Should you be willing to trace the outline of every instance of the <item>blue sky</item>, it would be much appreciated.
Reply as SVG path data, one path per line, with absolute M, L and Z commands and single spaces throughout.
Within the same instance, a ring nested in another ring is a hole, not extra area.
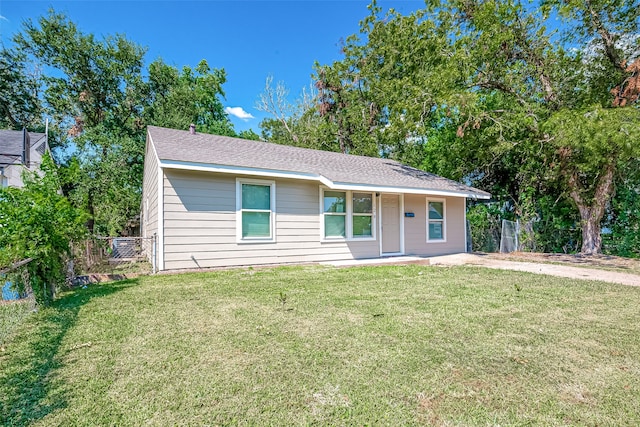
M 230 115 L 237 130 L 252 129 L 259 133 L 258 123 L 266 115 L 254 108 L 269 74 L 277 81 L 284 81 L 294 99 L 304 87 L 310 85 L 314 61 L 326 64 L 340 59 L 340 43 L 345 37 L 358 32 L 360 20 L 367 16 L 368 0 L 324 1 L 221 0 L 181 1 L 106 1 L 102 0 L 64 1 L 0 0 L 0 37 L 5 45 L 9 44 L 13 34 L 20 31 L 23 21 L 29 19 L 36 20 L 50 8 L 63 12 L 84 32 L 101 36 L 119 33 L 148 48 L 146 61 L 150 62 L 160 57 L 166 62 L 180 68 L 185 65 L 196 66 L 201 59 L 206 59 L 211 67 L 225 69 L 227 73 L 224 106 L 240 109 L 254 117 L 243 119 Z M 389 1 L 381 0 L 378 4 L 385 10 L 392 7 L 405 15 L 425 5 L 422 0 Z

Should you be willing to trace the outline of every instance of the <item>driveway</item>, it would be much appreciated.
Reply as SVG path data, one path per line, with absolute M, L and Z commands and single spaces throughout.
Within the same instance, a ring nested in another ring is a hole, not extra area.
M 442 266 L 455 265 L 474 265 L 488 268 L 521 271 L 539 274 L 543 274 L 574 279 L 593 280 L 627 285 L 632 286 L 640 286 L 640 275 L 606 270 L 563 265 L 528 262 L 511 261 L 491 258 L 485 255 L 471 254 L 456 254 L 429 258 L 431 265 L 438 265 Z
M 521 271 L 574 279 L 593 280 L 632 286 L 640 286 L 640 275 L 600 269 L 574 266 L 562 264 L 552 264 L 540 262 L 526 262 L 497 259 L 488 255 L 465 253 L 446 255 L 447 256 L 429 257 L 403 256 L 369 259 L 321 262 L 320 264 L 342 267 L 369 265 L 393 265 L 422 264 L 436 266 L 447 266 L 460 265 L 477 266 L 496 269 Z

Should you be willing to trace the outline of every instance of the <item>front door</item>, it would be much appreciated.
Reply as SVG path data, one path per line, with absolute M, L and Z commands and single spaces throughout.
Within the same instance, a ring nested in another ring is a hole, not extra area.
M 382 212 L 382 253 L 401 253 L 400 236 L 400 195 L 395 195 L 384 194 L 381 196 Z

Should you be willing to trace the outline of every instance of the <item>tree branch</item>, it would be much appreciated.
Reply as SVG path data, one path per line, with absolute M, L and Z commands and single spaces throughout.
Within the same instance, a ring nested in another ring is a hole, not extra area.
M 600 36 L 604 43 L 605 53 L 608 58 L 615 67 L 623 71 L 626 71 L 626 62 L 620 58 L 616 50 L 614 37 L 605 27 L 604 23 L 603 23 L 599 13 L 594 9 L 591 0 L 586 0 L 585 2 L 588 11 L 592 19 L 592 26 Z

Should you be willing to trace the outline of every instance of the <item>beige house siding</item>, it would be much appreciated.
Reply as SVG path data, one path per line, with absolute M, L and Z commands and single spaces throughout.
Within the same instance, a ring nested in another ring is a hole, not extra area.
M 159 232 L 158 227 L 158 164 L 156 155 L 150 143 L 147 142 L 145 157 L 146 164 L 144 169 L 143 184 L 143 195 L 141 209 L 142 226 L 141 231 L 143 237 L 150 237 Z
M 413 212 L 415 216 L 411 218 L 404 218 L 404 224 L 405 254 L 412 255 L 431 256 L 465 252 L 466 248 L 465 231 L 465 199 L 461 197 L 434 197 L 419 195 L 405 194 L 404 199 L 404 212 Z M 445 242 L 427 242 L 427 199 L 435 201 L 445 200 Z
M 326 242 L 321 242 L 320 187 L 317 182 L 297 180 L 275 179 L 276 210 L 275 233 L 275 242 L 238 243 L 236 235 L 236 175 L 164 169 L 164 269 L 174 269 L 296 262 L 312 262 L 375 257 L 379 256 L 379 244 L 378 240 Z

